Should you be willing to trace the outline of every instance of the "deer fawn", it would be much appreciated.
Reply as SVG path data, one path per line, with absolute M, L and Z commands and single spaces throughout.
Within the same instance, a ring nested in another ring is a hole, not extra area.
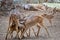
M 43 23 L 43 17 L 41 16 L 33 16 L 31 17 L 26 19 L 25 24 L 26 25 L 25 29 L 22 33 L 20 39 L 22 38 L 24 34 L 27 30 L 28 29 L 36 24 L 37 24 L 38 30 L 36 37 L 37 36 L 39 35 L 39 33 L 41 26 L 45 28 L 45 29 L 49 36 L 49 34 L 47 29 L 48 28 L 44 26 Z
M 42 17 L 47 18 L 51 25 L 52 27 L 52 19 L 54 18 L 54 14 L 56 14 L 56 6 L 53 10 L 53 14 L 47 15 L 49 14 L 43 14 Z
M 7 40 L 8 34 L 12 35 L 13 31 L 16 31 L 18 35 L 18 23 L 17 16 L 13 14 L 12 13 L 9 19 L 9 24 L 8 31 L 7 32 L 5 40 L 6 39 Z M 11 35 L 11 37 L 12 37 L 12 36 Z

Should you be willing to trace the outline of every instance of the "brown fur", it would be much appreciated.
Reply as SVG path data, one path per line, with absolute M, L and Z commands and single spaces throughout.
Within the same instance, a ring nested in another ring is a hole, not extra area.
M 38 36 L 39 35 L 39 31 L 40 31 L 41 26 L 45 26 L 43 25 L 43 20 L 44 18 L 42 18 L 42 17 L 46 17 L 48 19 L 52 26 L 52 22 L 51 21 L 52 18 L 54 17 L 54 15 L 56 13 L 56 7 L 53 9 L 53 14 L 50 15 L 44 14 L 40 16 L 37 16 L 33 18 L 33 20 L 30 21 L 30 22 L 28 21 L 28 22 L 26 22 L 27 24 L 26 24 L 26 27 L 28 25 L 28 26 L 31 25 L 32 26 L 31 24 L 34 24 L 34 20 L 36 23 L 38 23 L 37 26 L 38 27 L 38 32 L 37 33 L 34 32 L 34 29 L 32 28 L 33 31 L 35 36 Z M 30 35 L 28 35 L 28 33 L 26 33 L 27 34 L 27 36 L 30 36 Z M 30 27 L 29 30 L 30 30 Z M 41 16 L 43 16 L 41 17 Z M 40 25 L 42 25 L 40 26 Z M 40 20 L 39 20 L 40 19 Z M 29 23 L 28 22 L 29 22 Z M 27 28 L 28 29 L 28 28 Z M 45 28 L 46 29 L 46 28 Z M 47 32 L 48 33 L 48 32 Z M 30 33 L 29 33 L 30 34 Z
M 56 6 L 53 10 L 53 13 L 49 15 L 47 14 L 40 15 L 43 16 L 41 17 L 47 18 L 51 25 L 52 27 L 52 19 L 54 18 L 54 14 L 56 14 Z
M 45 18 L 47 18 L 52 27 L 52 20 L 50 20 L 54 18 L 54 16 L 52 15 L 45 14 L 41 15 Z
M 20 40 L 22 38 L 24 34 L 27 30 L 28 29 L 36 24 L 38 25 L 37 28 L 38 26 L 38 31 L 36 36 L 40 35 L 39 34 L 39 33 L 41 26 L 45 28 L 45 29 L 49 36 L 49 34 L 47 29 L 43 24 L 43 17 L 39 16 L 33 16 L 32 19 L 27 19 L 25 23 L 26 26 L 24 31 L 22 32 Z
M 12 13 L 9 19 L 9 25 L 6 37 L 6 40 L 7 40 L 7 39 L 9 33 L 10 35 L 14 32 L 12 31 L 16 31 L 18 35 L 18 23 L 17 16 L 13 14 Z

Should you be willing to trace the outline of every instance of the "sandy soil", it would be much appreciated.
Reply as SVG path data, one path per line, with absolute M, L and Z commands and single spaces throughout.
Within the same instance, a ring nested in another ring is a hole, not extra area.
M 60 13 L 58 11 L 55 15 L 55 16 L 52 20 L 52 28 L 49 22 L 47 22 L 49 21 L 45 19 L 45 27 L 46 25 L 50 34 L 50 37 L 48 36 L 44 28 L 41 28 L 40 34 L 39 37 L 34 37 L 33 32 L 31 32 L 31 37 L 27 37 L 21 40 L 60 40 Z M 9 17 L 7 16 L 0 16 L 0 40 L 4 40 L 5 38 L 8 27 L 8 21 Z M 24 15 L 33 13 L 38 14 L 42 14 L 47 12 L 40 11 L 42 12 L 38 11 L 39 12 L 35 11 L 36 12 L 30 11 L 25 11 L 27 12 L 22 12 L 24 13 L 26 14 Z M 13 38 L 10 40 L 19 40 L 17 38 Z M 49 12 L 48 14 L 50 14 Z M 35 28 L 35 30 L 36 30 L 36 29 Z M 32 30 L 31 29 L 31 31 L 32 31 Z

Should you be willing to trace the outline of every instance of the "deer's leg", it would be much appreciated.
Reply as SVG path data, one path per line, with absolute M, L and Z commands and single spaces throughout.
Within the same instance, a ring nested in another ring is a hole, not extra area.
M 37 24 L 38 29 L 37 33 L 35 32 L 34 31 L 33 27 L 32 30 L 33 30 L 35 36 L 37 37 L 39 35 L 40 29 L 40 27 L 41 29 L 40 24 Z
M 23 28 L 21 31 L 21 35 L 23 35 L 22 38 L 20 35 L 21 38 L 19 39 L 24 38 L 25 38 L 23 32 L 24 32 L 25 29 Z M 28 33 L 27 34 L 28 36 Z
M 17 33 L 15 38 L 19 38 L 19 32 L 21 31 L 17 30 L 19 31 L 16 30 Z
M 52 28 L 52 22 L 50 18 L 49 21 L 51 25 Z
M 8 34 L 12 35 L 11 36 L 11 39 L 13 35 L 12 34 L 13 30 L 10 30 L 8 27 L 8 29 L 5 40 L 7 40 Z
M 10 35 L 12 39 L 13 36 L 13 31 L 14 30 L 10 31 Z
M 28 37 L 28 33 L 26 32 L 27 37 Z
M 34 35 L 37 36 L 36 33 L 36 31 L 35 33 L 33 28 L 32 28 Z
M 10 26 L 12 21 L 12 17 L 10 15 L 9 22 L 9 26 Z
M 5 40 L 7 40 L 8 35 L 10 32 L 9 28 L 8 28 Z
M 24 35 L 24 34 L 28 29 L 28 28 L 27 26 L 24 30 L 24 32 L 23 30 L 20 38 L 21 39 L 22 39 Z
M 30 37 L 30 29 L 29 27 L 29 31 L 28 34 L 26 30 L 26 33 L 27 37 Z
M 37 24 L 38 29 L 36 37 L 37 36 L 38 36 L 40 31 L 40 27 L 41 29 L 40 24 Z
M 30 29 L 29 27 L 29 31 L 28 34 L 26 30 L 26 33 L 27 37 L 30 37 Z
M 30 27 L 29 29 L 29 33 L 28 37 L 30 37 Z
M 19 32 L 18 25 L 18 20 L 16 20 L 16 30 L 17 34 L 16 37 L 19 38 L 19 34 L 18 36 Z
M 17 26 L 16 30 L 17 34 L 16 35 L 17 38 L 19 38 L 19 31 Z
M 49 33 L 47 27 L 44 26 L 42 22 L 41 21 L 40 25 L 45 28 L 46 31 L 49 36 Z

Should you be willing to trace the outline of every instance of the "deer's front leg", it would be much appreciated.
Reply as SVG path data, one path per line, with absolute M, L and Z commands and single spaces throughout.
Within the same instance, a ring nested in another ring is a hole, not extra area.
M 30 29 L 29 27 L 29 32 L 28 34 L 26 30 L 26 33 L 27 37 L 30 37 Z
M 37 24 L 38 29 L 36 37 L 37 36 L 39 36 L 40 28 L 41 28 L 40 25 L 41 24 Z

